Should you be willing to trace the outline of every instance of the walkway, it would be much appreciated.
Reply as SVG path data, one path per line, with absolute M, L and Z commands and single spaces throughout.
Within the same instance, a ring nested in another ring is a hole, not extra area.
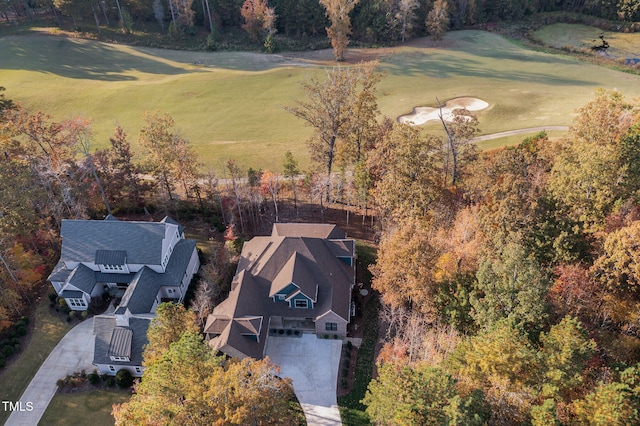
M 290 377 L 293 381 L 294 391 L 304 411 L 308 426 L 338 426 L 342 424 L 337 402 L 336 390 L 339 364 L 341 353 L 342 341 L 321 339 L 312 334 L 304 334 L 301 338 L 269 336 L 266 345 L 266 355 L 281 368 L 280 373 L 281 377 Z
M 547 131 L 566 131 L 570 128 L 567 126 L 560 126 L 562 125 L 555 126 L 542 126 L 529 128 L 519 129 L 507 131 L 491 134 L 479 136 L 472 139 L 472 142 L 477 142 L 496 139 L 515 135 L 538 132 Z
M 13 411 L 4 426 L 36 426 L 47 408 L 57 389 L 57 380 L 69 374 L 83 370 L 90 372 L 96 367 L 92 365 L 94 345 L 93 317 L 82 322 L 69 331 L 59 342 L 46 359 L 32 380 L 20 399 L 22 406 L 26 408 L 28 401 L 33 404 L 33 411 Z

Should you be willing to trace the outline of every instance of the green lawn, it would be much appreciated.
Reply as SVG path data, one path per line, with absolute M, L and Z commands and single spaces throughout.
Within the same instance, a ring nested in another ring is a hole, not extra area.
M 590 50 L 591 46 L 601 45 L 600 35 L 604 35 L 605 39 L 609 44 L 609 48 L 605 52 L 610 56 L 614 58 L 640 58 L 640 33 L 621 33 L 605 31 L 598 28 L 580 24 L 572 24 L 558 23 L 545 26 L 534 32 L 533 37 L 547 45 L 558 48 L 570 47 L 577 49 L 585 49 Z
M 57 343 L 71 328 L 76 322 L 69 324 L 50 314 L 48 298 L 44 297 L 39 301 L 35 314 L 35 322 L 33 334 L 29 342 L 24 348 L 17 361 L 4 369 L 0 375 L 0 400 L 7 401 L 18 401 L 20 397 L 43 362 Z M 0 425 L 6 421 L 10 413 L 0 410 Z
M 112 390 L 108 391 L 104 390 L 92 390 L 92 391 L 73 394 L 56 394 L 53 398 L 42 418 L 39 424 L 45 426 L 69 426 L 83 424 L 91 424 L 91 426 L 114 426 L 114 420 L 111 414 L 112 405 L 122 403 L 128 401 L 131 393 L 124 391 Z
M 171 114 L 207 165 L 221 170 L 226 159 L 234 158 L 244 167 L 280 169 L 284 152 L 290 149 L 306 169 L 309 163 L 305 142 L 311 130 L 282 108 L 302 96 L 298 82 L 321 71 L 318 64 L 326 64 L 330 53 L 317 52 L 271 55 L 243 52 L 192 52 L 133 47 L 30 33 L 0 37 L 0 85 L 7 87 L 6 95 L 33 110 L 42 110 L 59 119 L 81 114 L 94 120 L 95 146 L 105 146 L 116 122 L 123 125 L 134 145 L 145 110 L 160 110 Z M 487 101 L 491 107 L 479 113 L 480 126 L 484 134 L 527 127 L 570 124 L 573 112 L 592 98 L 595 87 L 616 88 L 631 98 L 640 95 L 640 76 L 625 74 L 572 59 L 528 50 L 494 34 L 480 31 L 455 31 L 447 34 L 445 40 L 436 46 L 428 39 L 414 40 L 410 45 L 389 49 L 351 51 L 369 55 L 383 54 L 380 68 L 387 76 L 379 85 L 379 105 L 383 114 L 393 117 L 406 113 L 416 105 L 434 106 L 437 97 L 441 100 L 462 96 L 474 96 Z M 437 125 L 424 127 L 440 131 Z

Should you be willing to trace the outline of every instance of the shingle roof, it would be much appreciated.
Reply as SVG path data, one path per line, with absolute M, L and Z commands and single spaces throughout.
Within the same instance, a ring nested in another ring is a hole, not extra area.
M 274 223 L 272 230 L 272 236 L 295 237 L 304 237 L 328 239 L 342 239 L 346 237 L 346 234 L 339 228 L 335 225 L 331 224 L 319 224 L 297 223 Z
M 53 282 L 65 282 L 72 271 L 68 270 L 64 262 L 60 260 L 55 266 L 53 270 L 47 279 L 48 281 Z
M 114 220 L 97 221 L 93 220 L 69 220 L 63 219 L 61 225 L 62 247 L 61 260 L 77 262 L 94 262 L 96 251 L 102 250 L 119 251 L 126 251 L 127 261 L 132 264 L 161 264 L 162 248 L 162 242 L 165 236 L 166 223 L 120 221 Z
M 147 313 L 151 312 L 154 302 L 159 290 L 163 286 L 179 286 L 187 269 L 190 260 L 196 245 L 195 240 L 180 240 L 175 246 L 164 273 L 157 273 L 147 267 L 143 267 L 135 276 L 125 291 L 118 309 L 128 309 L 133 314 Z
M 94 348 L 94 357 L 93 364 L 130 365 L 138 366 L 142 365 L 142 355 L 144 347 L 148 342 L 146 334 L 151 320 L 146 318 L 137 318 L 135 317 L 129 318 L 129 327 L 116 327 L 116 320 L 114 316 L 110 315 L 99 315 L 94 317 L 94 333 L 96 337 Z M 117 328 L 122 328 L 131 331 L 130 362 L 120 361 L 113 361 L 110 359 L 109 350 L 111 344 L 113 332 Z
M 349 244 L 322 238 L 294 237 L 273 236 L 269 237 L 256 237 L 244 244 L 230 296 L 214 309 L 206 324 L 204 332 L 218 335 L 210 340 L 210 345 L 215 349 L 224 350 L 229 347 L 249 357 L 262 358 L 268 326 L 263 326 L 256 340 L 248 331 L 248 318 L 263 318 L 267 322 L 272 317 L 281 317 L 316 318 L 330 311 L 349 321 L 350 293 L 354 278 L 355 270 L 337 258 L 337 254 L 344 255 Z M 305 289 L 305 294 L 313 298 L 317 294 L 317 301 L 312 309 L 291 309 L 288 303 L 272 301 L 270 295 L 292 282 Z M 258 321 L 253 320 L 253 329 Z M 317 292 L 311 291 L 317 287 Z
M 70 284 L 82 291 L 86 293 L 91 294 L 96 284 L 95 272 L 91 269 L 80 263 L 71 273 L 66 280 L 66 284 Z
M 125 265 L 126 261 L 126 251 L 122 250 L 96 250 L 95 257 L 95 264 L 100 265 Z

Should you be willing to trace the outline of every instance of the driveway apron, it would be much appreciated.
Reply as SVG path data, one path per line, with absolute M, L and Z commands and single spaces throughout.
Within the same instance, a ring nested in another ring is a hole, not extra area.
M 305 334 L 301 337 L 289 337 L 269 336 L 266 345 L 266 355 L 276 364 L 280 365 L 280 376 L 292 378 L 294 391 L 302 407 L 309 426 L 337 426 L 342 424 L 337 402 L 336 391 L 338 371 L 342 344 L 341 340 L 319 339 L 313 334 Z

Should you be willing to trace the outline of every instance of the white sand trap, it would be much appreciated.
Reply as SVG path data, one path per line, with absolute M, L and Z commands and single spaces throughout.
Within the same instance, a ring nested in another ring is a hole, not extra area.
M 469 111 L 479 111 L 489 107 L 488 103 L 480 99 L 467 97 L 462 97 L 449 100 L 442 105 L 442 113 L 444 121 L 452 121 L 455 116 L 454 111 L 463 109 L 467 109 Z M 438 108 L 426 107 L 415 107 L 412 113 L 401 116 L 397 118 L 400 123 L 412 125 L 421 125 L 429 121 L 436 120 L 440 120 L 439 115 L 440 111 Z

